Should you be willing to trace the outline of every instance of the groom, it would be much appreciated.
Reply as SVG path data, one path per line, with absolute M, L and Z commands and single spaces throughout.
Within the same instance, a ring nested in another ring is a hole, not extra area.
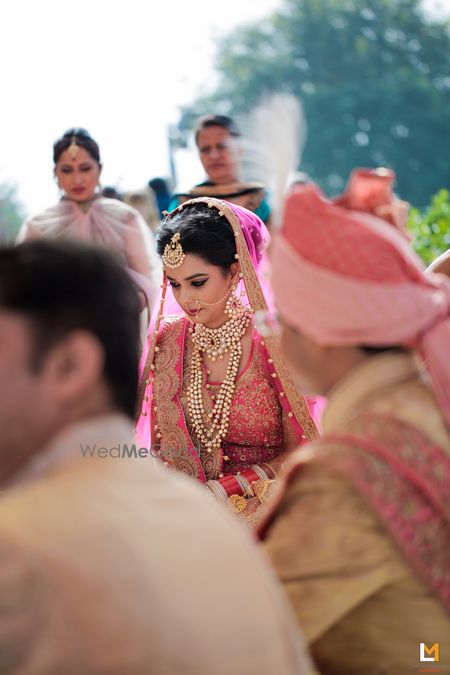
M 266 547 L 291 600 L 321 674 L 326 675 L 370 675 L 381 673 L 401 675 L 425 669 L 428 661 L 440 660 L 436 672 L 450 673 L 450 359 L 450 285 L 444 277 L 425 273 L 403 234 L 400 206 L 390 188 L 394 176 L 387 170 L 357 170 L 353 175 L 347 193 L 331 202 L 313 185 L 294 188 L 286 201 L 283 226 L 272 247 L 273 285 L 282 323 L 281 344 L 302 391 L 328 396 L 323 422 L 324 438 L 306 445 L 293 454 L 292 463 L 273 509 L 262 529 Z

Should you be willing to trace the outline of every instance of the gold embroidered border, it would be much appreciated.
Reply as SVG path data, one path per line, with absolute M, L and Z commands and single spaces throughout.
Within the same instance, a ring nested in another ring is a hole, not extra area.
M 175 400 L 180 388 L 180 379 L 177 373 L 177 362 L 181 357 L 179 343 L 184 325 L 182 319 L 164 326 L 158 341 L 159 349 L 155 356 L 155 364 L 154 392 L 153 402 L 156 406 L 159 431 L 161 435 L 160 444 L 160 452 L 163 459 L 169 462 L 171 466 L 195 478 L 200 478 L 200 462 L 195 456 L 190 436 L 179 424 L 180 410 Z
M 450 611 L 450 540 L 448 504 L 448 475 L 442 471 L 435 474 L 433 467 L 445 453 L 408 423 L 387 416 L 366 414 L 351 420 L 347 427 L 308 446 L 307 455 L 299 453 L 293 462 L 268 516 L 259 531 L 259 535 L 263 538 L 275 515 L 288 487 L 305 465 L 317 463 L 340 474 L 357 489 L 395 542 L 408 563 Z M 405 476 L 405 469 L 431 481 L 435 489 L 429 494 Z M 387 457 L 374 451 L 371 443 L 385 449 L 388 453 Z M 392 468 L 392 459 L 403 464 L 403 470 Z M 439 504 L 439 493 L 444 496 L 444 503 Z
M 149 383 L 149 378 L 155 354 L 155 349 L 160 325 L 163 315 L 165 300 L 167 289 L 166 276 L 163 272 L 163 279 L 160 305 L 156 321 L 150 342 L 146 360 L 138 387 L 136 407 L 136 420 L 139 420 L 142 410 L 143 403 L 146 390 Z

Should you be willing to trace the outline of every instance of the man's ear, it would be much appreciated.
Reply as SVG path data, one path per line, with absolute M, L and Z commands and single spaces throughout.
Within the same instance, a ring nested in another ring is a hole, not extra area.
M 70 333 L 51 349 L 45 360 L 44 371 L 46 381 L 55 403 L 65 407 L 77 404 L 88 396 L 102 380 L 105 357 L 103 347 L 97 338 L 89 331 L 77 330 Z

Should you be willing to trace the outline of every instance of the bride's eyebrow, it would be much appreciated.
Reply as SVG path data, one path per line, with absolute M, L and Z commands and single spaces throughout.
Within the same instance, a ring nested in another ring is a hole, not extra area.
M 185 281 L 187 281 L 191 280 L 195 278 L 206 276 L 207 276 L 207 273 L 198 273 L 191 275 L 185 278 Z
M 189 281 L 199 277 L 208 277 L 207 273 L 196 273 L 185 278 L 185 281 Z M 170 282 L 174 282 L 179 283 L 180 280 L 177 278 L 173 278 L 168 275 L 167 276 L 167 277 Z

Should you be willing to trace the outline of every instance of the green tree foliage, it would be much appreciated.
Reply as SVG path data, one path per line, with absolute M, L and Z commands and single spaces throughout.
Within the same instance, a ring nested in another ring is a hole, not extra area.
M 196 103 L 191 110 L 184 111 L 183 120 L 190 114 L 217 111 L 234 114 L 246 112 L 266 93 L 281 90 L 291 91 L 303 100 L 308 124 L 308 138 L 301 167 L 329 193 L 341 191 L 351 169 L 357 166 L 387 166 L 396 170 L 400 195 L 414 204 L 425 205 L 432 194 L 447 183 L 450 172 L 448 141 L 450 137 L 450 39 L 449 22 L 432 20 L 425 16 L 418 0 L 283 0 L 282 8 L 266 21 L 241 27 L 225 37 L 219 46 L 216 66 L 220 78 L 216 90 Z
M 0 183 L 0 242 L 13 240 L 17 234 L 23 219 L 23 215 L 22 208 L 16 197 L 16 188 L 9 183 Z
M 417 252 L 428 266 L 433 261 L 442 253 L 450 248 L 450 196 L 448 190 L 442 189 L 433 197 L 430 205 L 422 211 L 416 208 L 411 209 L 409 217 L 409 227 L 414 237 L 413 245 Z

